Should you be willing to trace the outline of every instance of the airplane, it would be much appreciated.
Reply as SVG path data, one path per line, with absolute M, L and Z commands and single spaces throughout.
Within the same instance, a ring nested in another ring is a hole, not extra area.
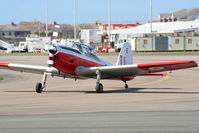
M 127 81 L 133 80 L 137 76 L 165 76 L 167 73 L 159 73 L 161 72 L 196 67 L 199 65 L 194 61 L 188 61 L 166 62 L 155 63 L 141 64 L 133 64 L 133 57 L 131 49 L 131 43 L 125 42 L 119 54 L 116 64 L 112 64 L 104 61 L 99 58 L 94 48 L 79 42 L 75 42 L 69 46 L 58 45 L 54 45 L 49 48 L 48 62 L 48 66 L 30 65 L 21 64 L 5 63 L 0 63 L 0 69 L 6 69 L 16 71 L 26 72 L 30 73 L 43 74 L 43 78 L 42 82 L 37 83 L 35 89 L 37 93 L 42 93 L 46 85 L 47 76 L 52 76 L 52 77 L 56 76 L 66 78 L 72 78 L 76 80 L 79 79 L 90 79 L 88 78 L 96 79 L 96 85 L 95 89 L 97 93 L 103 93 L 103 86 L 100 81 L 105 79 L 116 80 L 120 80 L 125 83 L 125 87 L 127 90 L 128 86 Z

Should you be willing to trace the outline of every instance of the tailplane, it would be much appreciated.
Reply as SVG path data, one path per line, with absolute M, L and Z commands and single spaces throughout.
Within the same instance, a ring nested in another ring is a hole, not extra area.
M 127 42 L 123 44 L 123 47 L 122 47 L 117 60 L 116 65 L 124 65 L 133 64 L 133 57 L 131 49 L 131 44 Z

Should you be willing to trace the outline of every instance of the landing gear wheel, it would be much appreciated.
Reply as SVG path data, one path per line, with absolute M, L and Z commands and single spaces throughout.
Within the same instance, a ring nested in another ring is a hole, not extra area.
M 36 88 L 35 89 L 37 93 L 41 93 L 43 91 L 42 84 L 41 83 L 37 83 L 36 86 Z
M 125 89 L 128 89 L 128 84 L 125 84 Z
M 99 93 L 103 93 L 103 85 L 100 83 L 96 85 L 96 92 Z

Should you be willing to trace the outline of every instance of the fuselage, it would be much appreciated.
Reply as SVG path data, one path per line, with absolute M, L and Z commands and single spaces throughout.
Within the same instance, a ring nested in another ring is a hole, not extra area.
M 82 47 L 82 50 L 80 50 L 73 48 L 65 46 L 56 46 L 56 52 L 51 58 L 53 62 L 52 65 L 54 67 L 62 72 L 66 73 L 67 74 L 73 76 L 78 76 L 76 77 L 80 76 L 76 74 L 75 71 L 78 67 L 86 67 L 86 68 L 104 66 L 112 66 L 112 64 L 108 62 L 104 61 L 100 59 L 99 59 L 97 55 L 91 52 L 85 52 Z M 117 79 L 115 80 L 130 80 L 134 78 L 135 77 L 121 77 Z
M 88 67 L 108 66 L 112 65 L 113 64 L 104 61 L 98 58 L 97 55 L 95 55 L 91 53 L 85 53 L 69 47 L 63 46 L 56 46 L 57 51 L 56 54 L 53 55 L 53 62 L 52 66 L 65 73 L 72 75 L 76 75 L 75 71 L 79 66 Z

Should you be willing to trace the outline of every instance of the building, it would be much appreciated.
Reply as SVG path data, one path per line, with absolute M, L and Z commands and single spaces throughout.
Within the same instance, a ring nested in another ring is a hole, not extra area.
M 13 43 L 15 42 L 15 43 L 20 41 L 25 40 L 26 37 L 30 34 L 31 34 L 31 30 L 21 26 L 17 25 L 13 23 L 6 25 L 1 28 L 0 31 L 0 40 L 2 40 Z
M 113 30 L 111 32 L 112 35 L 121 35 L 123 34 L 127 36 L 131 36 L 133 37 L 149 35 L 151 34 L 156 35 L 173 34 L 171 35 L 185 33 L 189 33 L 194 31 L 194 33 L 198 31 L 199 29 L 199 21 L 197 20 L 193 20 L 195 21 L 188 21 L 182 22 L 184 21 L 170 22 L 160 22 L 152 23 L 152 31 L 151 33 L 150 27 L 150 23 L 149 23 L 132 28 L 125 29 Z
M 138 23 L 136 24 L 111 24 L 110 26 L 111 30 L 121 29 L 132 28 L 140 25 L 142 25 Z M 107 31 L 109 26 L 109 24 L 104 24 L 102 25 L 101 25 L 100 29 L 103 30 Z
M 80 39 L 83 43 L 88 44 L 96 44 L 101 43 L 101 35 L 100 35 L 97 33 L 101 30 L 95 29 L 82 29 L 80 33 L 80 37 L 81 35 Z
M 198 44 L 199 38 L 199 20 L 193 20 L 195 21 L 190 21 L 162 22 L 157 22 L 152 23 L 152 32 L 150 26 L 151 26 L 150 23 L 149 23 L 132 28 L 124 29 L 112 30 L 111 33 L 112 39 L 114 36 L 116 41 L 125 40 L 130 40 L 135 39 L 135 44 L 134 42 L 135 47 L 135 51 L 174 51 L 199 50 L 199 42 Z
M 161 13 L 159 16 L 159 21 L 161 22 L 165 22 L 180 21 L 191 21 L 196 20 L 194 19 L 198 16 L 199 12 L 199 8 L 195 8 L 191 9 L 183 9 L 176 11 L 172 13 Z
M 16 25 L 17 24 L 12 23 L 8 25 L 6 25 L 0 29 L 0 35 L 7 38 L 20 37 L 25 37 L 31 33 L 32 32 L 28 29 L 24 27 Z

